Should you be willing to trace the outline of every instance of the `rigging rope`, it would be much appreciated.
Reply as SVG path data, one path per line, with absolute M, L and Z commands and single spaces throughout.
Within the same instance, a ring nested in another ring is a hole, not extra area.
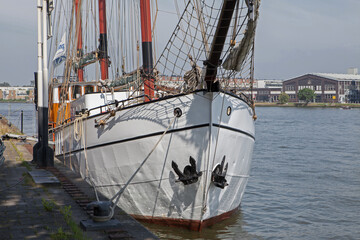
M 181 89 L 181 87 L 187 79 L 189 71 L 188 56 L 192 56 L 193 62 L 198 63 L 206 61 L 209 50 L 209 45 L 213 40 L 219 17 L 222 7 L 222 2 L 215 0 L 201 0 L 187 1 L 183 5 L 185 11 L 180 15 L 180 9 L 178 1 L 175 0 L 175 8 L 179 17 L 179 21 L 169 40 L 154 67 L 156 68 L 160 75 L 160 81 L 157 81 L 157 88 L 165 92 L 165 94 L 174 94 L 174 89 Z M 253 57 L 253 48 L 245 49 L 247 53 L 239 72 L 224 69 L 221 65 L 218 68 L 218 76 L 216 80 L 220 82 L 221 88 L 226 91 L 231 91 L 236 94 L 241 95 L 241 93 L 249 94 L 249 91 L 253 76 L 251 73 L 252 69 L 249 63 Z M 235 13 L 232 18 L 231 25 L 231 30 L 226 38 L 224 49 L 221 55 L 221 61 L 229 55 L 234 43 L 239 42 L 244 37 L 244 33 L 249 21 L 248 10 L 244 0 L 237 4 Z M 172 88 L 165 87 L 171 80 Z

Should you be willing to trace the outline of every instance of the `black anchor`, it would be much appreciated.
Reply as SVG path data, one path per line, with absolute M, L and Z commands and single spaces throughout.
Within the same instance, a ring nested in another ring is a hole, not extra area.
M 227 162 L 224 169 L 225 157 L 226 156 L 224 156 L 221 163 L 216 166 L 212 173 L 212 175 L 211 179 L 215 186 L 220 188 L 224 189 L 225 186 L 228 186 L 227 180 L 225 178 L 227 171 L 228 167 L 228 163 Z
M 185 185 L 191 184 L 197 182 L 199 177 L 202 175 L 202 172 L 197 172 L 196 169 L 196 163 L 195 159 L 190 156 L 189 160 L 190 164 L 190 165 L 185 166 L 183 172 L 180 171 L 177 164 L 173 161 L 172 162 L 172 167 L 177 175 L 179 176 L 178 181 L 181 181 Z

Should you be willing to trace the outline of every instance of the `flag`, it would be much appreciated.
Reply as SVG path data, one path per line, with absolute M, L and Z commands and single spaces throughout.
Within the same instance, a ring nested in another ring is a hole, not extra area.
M 64 33 L 62 37 L 61 42 L 60 42 L 54 57 L 53 60 L 54 69 L 56 67 L 64 61 L 66 57 L 66 47 L 65 43 L 66 39 L 66 34 Z

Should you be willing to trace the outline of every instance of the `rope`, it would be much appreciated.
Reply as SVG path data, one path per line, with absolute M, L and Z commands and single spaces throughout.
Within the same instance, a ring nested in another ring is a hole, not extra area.
M 175 8 L 179 19 L 178 23 L 169 40 L 154 67 L 159 71 L 160 81 L 157 81 L 157 87 L 162 90 L 164 95 L 169 95 L 174 94 L 174 90 L 185 92 L 187 91 L 182 86 L 187 85 L 183 83 L 188 80 L 192 68 L 188 61 L 189 54 L 193 57 L 193 62 L 198 63 L 206 61 L 209 51 L 209 46 L 212 42 L 214 37 L 222 7 L 222 1 L 214 0 L 196 0 L 192 1 L 186 1 L 182 5 L 180 1 L 175 1 Z M 253 70 L 250 63 L 254 53 L 253 47 L 250 47 L 246 55 L 240 70 L 235 72 L 233 69 L 226 70 L 220 65 L 217 70 L 217 78 L 223 91 L 230 91 L 240 96 L 242 94 L 250 95 L 248 90 L 252 83 L 252 74 Z M 236 10 L 231 21 L 231 30 L 226 38 L 224 49 L 219 59 L 223 60 L 227 58 L 233 48 L 235 43 L 239 43 L 244 38 L 249 20 L 248 8 L 244 0 L 239 0 L 236 6 Z M 180 14 L 181 8 L 185 10 Z M 169 76 L 176 76 L 175 79 Z M 171 87 L 166 87 L 170 83 Z
M 74 122 L 74 138 L 76 141 L 80 141 L 81 138 L 83 133 L 83 119 L 87 118 L 88 114 L 88 112 L 84 113 L 80 113 L 80 116 L 75 119 Z
M 110 86 L 110 85 L 108 80 L 104 80 L 100 79 L 99 82 L 98 87 L 102 88 L 101 89 L 101 93 L 105 94 L 104 95 L 104 99 L 105 103 L 108 108 L 108 110 L 113 110 L 109 103 L 111 103 L 110 102 L 107 97 L 107 89 L 111 92 L 112 100 L 116 99 L 115 98 L 114 95 L 114 88 Z

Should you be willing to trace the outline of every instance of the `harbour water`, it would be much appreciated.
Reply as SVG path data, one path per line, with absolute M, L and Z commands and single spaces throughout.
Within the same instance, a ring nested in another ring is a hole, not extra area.
M 256 124 L 256 140 L 250 177 L 239 212 L 231 218 L 210 228 L 204 230 L 200 233 L 158 226 L 152 224 L 146 226 L 162 239 L 360 239 L 360 109 L 353 109 L 349 110 L 325 108 L 300 108 L 260 107 L 256 109 L 258 117 Z
M 349 110 L 326 108 L 295 108 L 257 107 L 258 120 L 256 122 L 256 141 L 250 179 L 240 209 L 234 216 L 199 233 L 175 228 L 171 228 L 150 224 L 145 224 L 148 228 L 162 239 L 360 239 L 360 109 L 353 109 Z M 19 127 L 20 111 L 24 110 L 24 132 L 29 135 L 36 134 L 35 108 L 33 104 L 15 103 L 10 106 L 10 112 L 8 103 L 0 103 L 0 113 L 7 118 L 9 112 L 12 123 Z
M 21 111 L 23 111 L 23 131 L 26 135 L 31 136 L 33 136 L 37 134 L 37 127 L 36 116 L 35 105 L 31 103 L 7 103 L 3 102 L 1 103 L 0 104 L 0 114 L 7 118 L 8 120 L 20 130 L 21 128 Z

